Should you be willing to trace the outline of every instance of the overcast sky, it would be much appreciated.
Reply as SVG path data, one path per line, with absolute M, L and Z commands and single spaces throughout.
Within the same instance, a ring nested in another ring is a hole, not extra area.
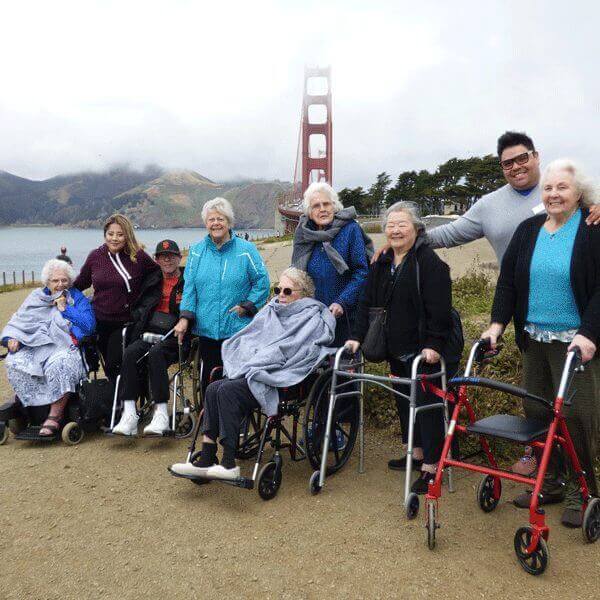
M 239 176 L 292 180 L 295 159 L 305 63 L 333 66 L 334 186 L 370 186 L 377 173 L 385 170 L 394 177 L 405 169 L 433 168 L 449 158 L 493 153 L 498 135 L 507 129 L 524 130 L 534 138 L 543 162 L 566 155 L 580 159 L 596 177 L 600 174 L 600 79 L 598 75 L 600 48 L 600 4 L 596 1 L 503 0 L 438 2 L 269 1 L 213 2 L 174 0 L 2 1 L 0 124 L 0 169 L 36 180 L 78 170 L 100 170 L 123 161 L 137 167 L 152 163 L 169 168 L 190 168 L 218 181 Z

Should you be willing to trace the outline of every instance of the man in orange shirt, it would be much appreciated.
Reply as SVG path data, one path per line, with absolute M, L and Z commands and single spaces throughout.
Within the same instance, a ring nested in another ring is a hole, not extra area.
M 145 303 L 148 309 L 141 314 L 135 316 L 133 342 L 126 347 L 122 363 L 118 397 L 122 405 L 121 421 L 113 428 L 112 433 L 128 436 L 136 435 L 139 419 L 136 406 L 144 381 L 144 377 L 148 376 L 150 397 L 154 404 L 154 412 L 152 420 L 144 429 L 144 435 L 163 435 L 169 428 L 169 420 L 167 408 L 169 397 L 169 384 L 168 367 L 178 360 L 178 348 L 177 339 L 172 335 L 162 341 L 153 344 L 143 338 L 146 333 L 164 335 L 172 329 L 179 319 L 179 310 L 184 284 L 183 271 L 180 267 L 181 255 L 178 245 L 173 240 L 164 240 L 158 243 L 155 253 L 155 259 L 161 268 L 162 284 L 159 297 L 154 298 Z M 137 361 L 147 353 L 145 370 Z M 184 356 L 189 348 L 189 338 L 184 340 Z

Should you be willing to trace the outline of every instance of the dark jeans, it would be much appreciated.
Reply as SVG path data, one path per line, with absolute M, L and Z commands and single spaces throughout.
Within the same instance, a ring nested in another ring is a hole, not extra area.
M 152 345 L 139 339 L 126 347 L 121 368 L 121 377 L 119 387 L 119 400 L 137 400 L 144 389 L 144 376 L 148 373 L 150 388 L 150 398 L 156 403 L 167 403 L 170 395 L 168 367 L 178 361 L 178 349 L 176 340 L 168 339 L 163 342 Z M 148 356 L 138 366 L 137 361 L 149 350 Z
M 422 447 L 424 456 L 424 463 L 429 464 L 437 463 L 440 457 L 445 435 L 443 410 L 439 408 L 422 412 L 417 415 L 414 430 L 413 447 Z M 408 444 L 409 418 L 409 401 L 394 395 L 402 429 L 402 440 L 404 444 Z M 410 378 L 412 361 L 403 361 L 395 359 L 390 359 L 390 370 L 393 375 L 404 378 Z M 424 393 L 420 385 L 418 385 L 417 406 L 439 403 L 440 399 L 430 393 Z M 440 370 L 440 363 L 432 365 L 422 362 L 419 369 L 419 373 L 434 373 Z M 406 395 L 410 395 L 410 385 L 394 385 L 397 389 Z M 437 387 L 442 385 L 438 379 L 431 382 Z
M 96 331 L 98 335 L 98 348 L 104 360 L 105 370 L 107 377 L 113 381 L 115 380 L 120 371 L 122 359 L 122 332 L 125 322 L 119 321 L 106 321 L 98 320 L 96 326 Z
M 221 348 L 225 340 L 215 340 L 210 338 L 199 336 L 199 353 L 203 363 L 202 380 L 201 384 L 203 395 L 205 395 L 210 381 L 210 374 L 214 368 L 223 366 L 221 355 Z
M 250 391 L 245 378 L 231 380 L 223 379 L 214 382 L 209 385 L 205 394 L 203 419 L 200 432 L 215 441 L 219 440 L 223 447 L 235 451 L 243 421 L 254 409 L 259 408 L 259 404 Z

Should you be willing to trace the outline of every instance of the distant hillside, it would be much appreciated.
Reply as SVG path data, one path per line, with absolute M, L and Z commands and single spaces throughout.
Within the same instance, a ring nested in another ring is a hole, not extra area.
M 94 227 L 101 225 L 108 215 L 118 211 L 128 215 L 137 226 L 144 228 L 185 227 L 201 225 L 201 208 L 205 201 L 222 195 L 231 201 L 235 211 L 238 226 L 246 228 L 273 227 L 276 197 L 290 188 L 290 184 L 278 181 L 270 182 L 253 181 L 229 183 L 216 183 L 193 171 L 164 171 L 157 167 L 149 167 L 142 171 L 136 171 L 126 168 L 116 168 L 104 173 L 83 173 L 59 176 L 43 181 L 31 181 L 0 170 L 0 225 L 25 224 L 49 224 Z

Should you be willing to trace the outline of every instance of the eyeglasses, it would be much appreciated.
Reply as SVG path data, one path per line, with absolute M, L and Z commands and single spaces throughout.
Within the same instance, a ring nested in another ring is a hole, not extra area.
M 175 254 L 171 253 L 161 253 L 157 255 L 156 254 L 156 259 L 170 260 L 174 260 L 178 258 L 181 258 L 180 255 Z
M 283 288 L 276 286 L 273 290 L 275 295 L 278 295 L 282 293 L 282 291 L 285 296 L 290 296 L 294 291 L 298 291 L 297 289 L 287 288 Z
M 529 160 L 530 155 L 534 156 L 538 155 L 536 151 L 531 150 L 513 157 L 513 158 L 500 161 L 499 162 L 503 170 L 507 171 L 511 169 L 515 163 L 518 165 L 522 165 L 526 164 Z

